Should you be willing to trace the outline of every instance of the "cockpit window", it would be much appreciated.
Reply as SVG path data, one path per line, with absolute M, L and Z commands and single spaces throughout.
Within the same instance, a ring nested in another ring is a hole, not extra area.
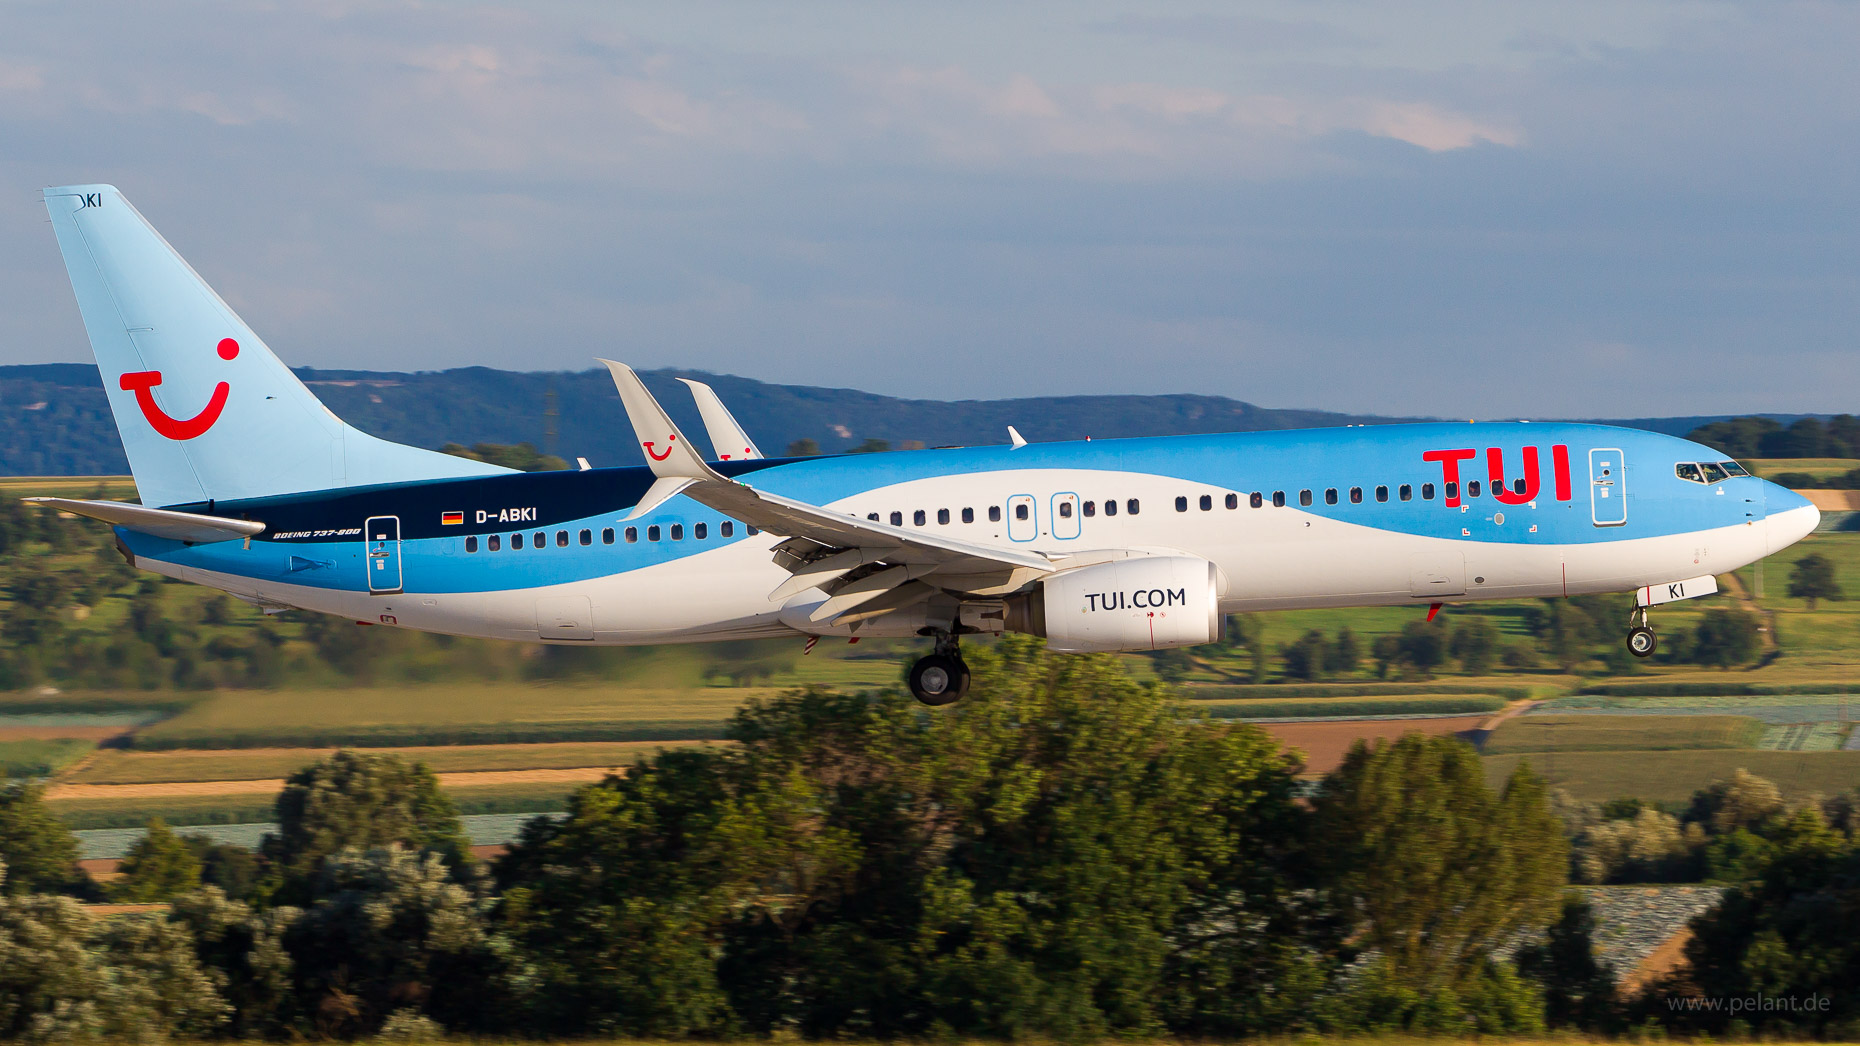
M 1699 466 L 1694 463 L 1680 463 L 1675 466 L 1675 471 L 1678 478 L 1694 482 L 1703 483 L 1704 479 Z
M 1742 466 L 1732 460 L 1718 463 L 1731 477 L 1739 477 L 1748 476 L 1749 474 Z
M 1675 465 L 1675 473 L 1678 478 L 1703 484 L 1717 483 L 1733 477 L 1748 477 L 1750 473 L 1734 461 L 1691 463 L 1683 462 Z
M 1722 481 L 1728 478 L 1728 474 L 1720 465 L 1713 463 L 1702 463 L 1701 466 L 1707 483 L 1713 483 Z

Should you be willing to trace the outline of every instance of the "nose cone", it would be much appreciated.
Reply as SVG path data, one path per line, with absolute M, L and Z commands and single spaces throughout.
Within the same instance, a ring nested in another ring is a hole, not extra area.
M 1765 523 L 1768 551 L 1774 553 L 1793 544 L 1814 531 L 1820 521 L 1820 511 L 1809 499 L 1780 485 L 1764 481 L 1766 505 Z

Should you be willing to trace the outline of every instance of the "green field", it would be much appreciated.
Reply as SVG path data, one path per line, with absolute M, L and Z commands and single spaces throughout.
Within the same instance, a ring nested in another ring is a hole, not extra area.
M 1820 478 L 1841 475 L 1860 466 L 1860 459 L 1840 458 L 1804 458 L 1800 459 L 1772 458 L 1768 459 L 1751 459 L 1745 462 L 1746 466 L 1761 476 L 1772 476 L 1782 473 L 1801 473 Z
M 83 784 L 132 784 L 197 781 L 280 779 L 332 753 L 333 749 L 299 748 L 263 748 L 207 751 L 101 751 L 83 767 L 60 778 L 64 782 Z M 672 745 L 653 742 L 622 742 L 618 743 L 563 743 L 394 748 L 372 750 L 421 762 L 437 773 L 625 766 Z
M 1555 788 L 1565 789 L 1578 799 L 1594 801 L 1630 796 L 1661 803 L 1683 802 L 1698 790 L 1730 777 L 1739 767 L 1774 782 L 1788 798 L 1827 796 L 1860 787 L 1860 752 L 1815 752 L 1694 750 L 1690 751 L 1563 751 L 1493 755 L 1484 757 L 1488 780 L 1500 785 L 1520 761 L 1526 761 Z
M 1197 701 L 1194 707 L 1212 717 L 1224 719 L 1266 719 L 1314 717 L 1359 718 L 1370 716 L 1400 716 L 1466 714 L 1497 712 L 1505 706 L 1505 699 L 1496 696 L 1446 695 L 1428 695 L 1314 699 L 1273 699 L 1238 701 Z
M 0 777 L 13 778 L 48 776 L 76 763 L 96 749 L 91 741 L 67 738 L 0 741 Z
M 1551 752 L 1654 751 L 1758 748 L 1764 735 L 1763 724 L 1746 716 L 1722 716 L 1532 715 L 1517 716 L 1504 722 L 1483 745 L 1485 755 Z

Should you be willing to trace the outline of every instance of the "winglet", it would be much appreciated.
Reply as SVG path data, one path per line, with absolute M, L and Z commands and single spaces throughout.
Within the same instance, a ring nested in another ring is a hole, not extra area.
M 1013 449 L 1018 449 L 1027 445 L 1028 441 L 1022 436 L 1014 426 L 1008 425 L 1008 432 Z
M 745 460 L 762 458 L 763 456 L 713 390 L 707 383 L 679 377 L 678 380 L 690 388 L 717 458 L 721 460 Z
M 705 463 L 697 449 L 681 432 L 631 368 L 615 361 L 599 359 L 609 370 L 652 472 L 659 478 L 715 480 L 729 482 Z

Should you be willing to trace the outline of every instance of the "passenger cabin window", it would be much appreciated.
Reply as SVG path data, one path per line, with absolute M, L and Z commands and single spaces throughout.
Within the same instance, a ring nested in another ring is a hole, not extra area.
M 638 527 L 627 527 L 625 530 L 625 539 L 626 543 L 636 543 L 638 539 Z M 611 534 L 611 530 L 603 532 L 605 534 Z M 608 543 L 612 543 L 609 539 Z
M 750 536 L 754 536 L 760 533 L 759 528 L 753 525 L 746 525 L 746 533 Z
M 1239 498 L 1237 493 L 1228 493 L 1224 499 L 1225 507 L 1229 510 L 1234 510 L 1238 508 L 1239 502 Z
M 490 535 L 487 539 L 487 545 L 488 551 L 500 551 L 501 539 L 500 535 Z
M 647 538 L 649 542 L 657 542 L 661 540 L 661 528 L 657 525 L 650 525 L 647 529 Z
M 477 553 L 479 546 L 479 539 L 475 536 L 468 536 L 465 540 L 465 551 L 468 553 Z
M 937 513 L 937 521 L 939 525 L 946 525 L 950 523 L 951 517 L 950 511 L 946 508 L 940 508 Z
M 892 526 L 903 526 L 903 516 L 901 511 L 892 511 L 889 517 L 889 521 Z
M 1028 504 L 1023 502 L 1015 506 L 1015 516 L 1017 520 L 1024 521 L 1029 519 L 1030 511 Z
M 524 546 L 524 536 L 520 533 L 515 533 L 510 536 L 510 547 L 514 550 L 521 550 Z
M 1274 507 L 1284 507 L 1286 504 L 1286 496 L 1284 491 L 1275 491 L 1272 496 L 1272 500 Z
M 1389 499 L 1389 488 L 1385 485 L 1379 485 L 1376 489 L 1375 495 L 1377 503 L 1386 503 Z
M 699 522 L 693 525 L 693 537 L 697 540 L 705 540 L 708 535 L 708 528 L 707 523 Z
M 1176 511 L 1185 513 L 1188 509 L 1188 499 L 1184 496 L 1178 496 L 1175 500 Z
M 614 543 L 615 533 L 613 528 L 604 528 L 602 532 L 602 543 L 610 545 Z M 634 533 L 632 528 L 628 528 L 630 533 Z M 631 541 L 635 538 L 630 536 L 628 540 Z
M 878 512 L 873 512 L 867 514 L 867 519 L 875 522 L 880 521 L 880 516 Z
M 1085 517 L 1093 517 L 1096 513 L 1096 502 L 1089 500 L 1082 502 L 1082 512 Z
M 581 529 L 578 535 L 579 544 L 582 546 L 591 546 L 592 542 L 592 532 L 588 529 Z
M 926 515 L 925 510 L 920 509 L 914 511 L 912 521 L 914 526 L 924 526 L 926 523 Z
M 1336 488 L 1328 488 L 1325 492 L 1324 498 L 1327 505 L 1336 505 L 1338 502 L 1338 492 Z
M 1421 490 L 1421 495 L 1423 500 L 1432 500 L 1434 496 L 1435 490 L 1433 483 L 1423 483 Z
M 1140 503 L 1138 499 L 1132 498 L 1126 501 L 1125 507 L 1127 514 L 1132 515 L 1140 514 Z
M 1351 487 L 1349 494 L 1349 499 L 1352 504 L 1360 504 L 1363 499 L 1363 492 L 1361 487 Z
M 556 533 L 556 543 L 557 547 L 568 547 L 569 543 L 569 533 L 565 530 L 561 530 Z
M 1474 480 L 1467 483 L 1467 494 L 1469 498 L 1475 498 L 1480 496 L 1481 489 L 1479 481 Z
M 1073 517 L 1073 504 L 1069 501 L 1060 501 L 1058 508 L 1058 515 L 1062 518 L 1069 519 Z
M 966 524 L 974 523 L 974 510 L 970 507 L 966 507 L 961 510 L 960 520 Z
M 1250 492 L 1249 499 L 1249 504 L 1251 508 L 1257 509 L 1262 507 L 1264 503 L 1264 499 L 1262 493 L 1258 491 Z
M 680 523 L 675 523 L 670 525 L 670 539 L 674 541 L 679 541 L 684 539 L 684 526 Z
M 727 520 L 720 523 L 719 532 L 721 538 L 729 538 L 733 537 L 734 529 L 734 522 Z
M 1300 490 L 1299 502 L 1302 507 L 1310 507 L 1313 503 L 1313 495 L 1312 491 L 1308 489 Z
M 1413 495 L 1413 489 L 1411 484 L 1402 484 L 1398 489 L 1398 496 L 1401 501 L 1405 502 L 1411 500 Z
M 1114 499 L 1107 499 L 1104 503 L 1104 514 L 1108 517 L 1112 517 L 1117 515 L 1118 505 Z
M 1200 495 L 1199 502 L 1199 508 L 1203 511 L 1209 511 L 1213 508 L 1211 495 Z
M 533 535 L 533 548 L 540 550 L 547 546 L 547 535 L 543 532 L 535 532 Z
M 1458 495 L 1458 485 L 1457 481 L 1449 481 L 1444 484 L 1446 499 L 1451 500 L 1457 499 Z
M 1002 517 L 1001 512 L 1001 507 L 998 505 L 991 505 L 988 514 L 990 522 L 1000 522 Z

